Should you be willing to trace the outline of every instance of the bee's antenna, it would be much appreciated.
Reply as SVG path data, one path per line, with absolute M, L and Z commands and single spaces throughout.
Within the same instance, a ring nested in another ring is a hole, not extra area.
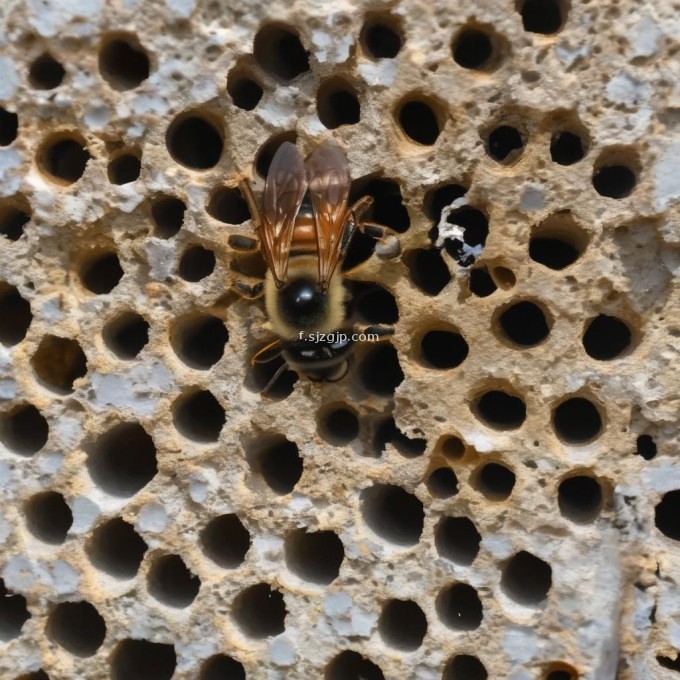
M 286 371 L 288 367 L 287 363 L 283 362 L 279 367 L 262 391 L 261 394 L 266 396 L 271 387 L 276 383 L 282 374 Z

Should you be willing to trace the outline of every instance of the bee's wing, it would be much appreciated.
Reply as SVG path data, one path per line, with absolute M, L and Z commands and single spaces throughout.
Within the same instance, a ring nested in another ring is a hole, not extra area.
M 281 286 L 285 281 L 287 270 L 290 247 L 294 229 L 295 220 L 307 188 L 307 182 L 304 161 L 297 147 L 289 142 L 284 142 L 278 149 L 273 158 L 267 175 L 264 194 L 264 207 L 262 223 L 258 228 L 262 253 L 274 277 L 277 286 Z
M 322 289 L 326 288 L 338 264 L 344 255 L 348 244 L 344 238 L 347 221 L 347 208 L 350 186 L 350 176 L 346 158 L 342 151 L 332 142 L 323 142 L 306 160 L 309 189 L 313 210 L 318 252 L 319 268 L 319 281 Z

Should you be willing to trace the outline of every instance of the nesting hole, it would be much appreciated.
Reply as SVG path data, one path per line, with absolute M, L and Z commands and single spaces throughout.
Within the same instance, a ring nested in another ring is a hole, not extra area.
M 350 271 L 366 261 L 373 255 L 376 245 L 376 239 L 358 230 L 355 232 L 346 255 L 341 265 L 341 272 Z
M 60 184 L 69 185 L 74 183 L 82 177 L 88 162 L 92 157 L 86 148 L 85 140 L 80 135 L 74 134 L 68 135 L 61 134 L 49 137 L 43 142 L 38 152 L 37 162 L 40 169 L 51 179 Z
M 355 88 L 341 78 L 333 77 L 322 83 L 317 93 L 317 112 L 320 122 L 328 129 L 335 129 L 343 125 L 352 125 L 358 123 L 360 119 L 360 103 Z
M 397 117 L 400 128 L 411 142 L 421 145 L 430 146 L 435 144 L 441 132 L 440 122 L 436 113 L 437 105 L 431 100 L 419 98 L 409 98 L 397 107 Z
M 120 518 L 116 517 L 98 526 L 93 530 L 91 538 L 86 547 L 89 559 L 96 568 L 116 578 L 125 579 L 135 578 L 148 547 L 146 543 L 139 535 L 131 524 Z
M 556 33 L 563 27 L 566 20 L 568 7 L 565 0 L 521 0 L 517 3 L 517 7 L 522 19 L 522 23 L 525 31 L 547 35 Z
M 284 632 L 287 612 L 282 593 L 265 583 L 259 583 L 244 590 L 235 598 L 232 607 L 233 618 L 245 634 L 252 638 L 264 638 L 278 635 Z
M 362 518 L 374 533 L 388 542 L 405 546 L 415 545 L 420 539 L 423 529 L 424 513 L 422 504 L 416 497 L 397 486 L 385 484 L 376 484 L 360 492 Z
M 558 490 L 558 504 L 562 515 L 573 522 L 580 523 L 588 523 L 596 519 L 601 509 L 603 500 L 601 485 L 595 478 L 585 475 L 574 475 L 563 480 L 560 484 Z
M 88 452 L 87 467 L 92 480 L 107 493 L 119 497 L 129 497 L 134 495 L 150 482 L 157 472 L 156 448 L 152 438 L 139 423 L 122 423 L 115 426 L 97 439 Z
M 394 295 L 388 290 L 377 284 L 352 281 L 351 284 L 353 306 L 363 320 L 372 324 L 395 324 L 399 318 L 399 312 Z
M 33 318 L 31 310 L 30 303 L 21 296 L 17 288 L 7 283 L 0 281 L 0 343 L 6 346 L 16 345 L 24 339 Z
M 465 444 L 458 436 L 452 435 L 449 436 L 445 436 L 438 441 L 437 449 L 446 459 L 455 461 L 456 460 L 460 460 L 465 454 L 466 449 Z
M 448 223 L 462 229 L 462 238 L 456 237 L 448 237 L 444 239 L 444 247 L 449 255 L 464 268 L 473 265 L 481 249 L 485 245 L 489 230 L 488 223 L 488 218 L 485 213 L 478 209 L 470 206 L 464 206 L 450 212 L 447 218 Z M 429 233 L 431 240 L 436 243 L 439 238 L 439 226 L 434 226 Z
M 418 604 L 410 600 L 390 600 L 383 608 L 378 623 L 378 628 L 381 636 L 387 645 L 396 649 L 407 652 L 416 650 L 421 646 L 427 630 L 427 621 L 424 613 Z
M 366 390 L 379 396 L 388 397 L 393 395 L 397 386 L 404 380 L 404 375 L 400 366 L 396 350 L 390 343 L 382 343 L 377 346 L 368 350 L 359 366 L 359 370 L 362 383 Z
M 62 494 L 52 491 L 35 494 L 29 499 L 24 508 L 28 529 L 36 537 L 45 543 L 57 545 L 63 543 L 73 522 L 73 515 Z
M 247 370 L 246 387 L 260 393 L 270 384 L 270 382 L 281 366 L 285 364 L 285 360 L 281 356 L 275 359 L 265 363 L 258 363 L 253 366 L 248 366 Z M 294 386 L 298 379 L 297 373 L 293 370 L 287 369 L 277 378 L 276 382 L 272 384 L 266 392 L 266 396 L 272 400 L 283 400 L 292 394 Z
M 502 125 L 491 130 L 487 136 L 486 145 L 487 152 L 491 158 L 499 162 L 509 164 L 516 160 L 524 146 L 524 140 L 522 135 L 519 130 L 514 127 L 507 125 Z
M 46 419 L 35 406 L 28 404 L 22 404 L 14 407 L 0 417 L 0 440 L 6 448 L 15 453 L 25 456 L 30 456 L 36 453 L 46 444 L 49 433 L 49 427 Z
M 655 507 L 655 524 L 658 530 L 666 536 L 676 541 L 680 541 L 680 490 L 673 490 L 664 494 L 661 500 Z
M 104 620 L 95 607 L 85 600 L 78 602 L 63 602 L 56 605 L 49 616 L 46 627 L 47 636 L 73 655 L 81 657 L 88 657 L 94 655 L 103 643 L 106 635 L 106 626 Z
M 31 219 L 29 206 L 22 200 L 20 205 L 4 202 L 0 206 L 0 235 L 13 242 L 18 241 L 24 233 L 24 227 Z
M 225 346 L 229 339 L 229 334 L 222 320 L 209 314 L 192 314 L 175 321 L 171 333 L 171 343 L 176 354 L 184 363 L 193 368 L 207 370 L 218 362 L 223 357 Z
M 328 665 L 325 671 L 324 680 L 385 680 L 385 677 L 380 668 L 371 661 L 357 652 L 349 650 L 345 650 L 336 656 Z
M 522 348 L 533 347 L 539 345 L 548 337 L 551 325 L 542 307 L 532 301 L 525 300 L 513 303 L 500 311 L 496 318 L 496 322 L 502 338 L 510 344 Z
M 79 274 L 81 282 L 86 289 L 95 294 L 108 294 L 116 287 L 122 278 L 124 273 L 119 260 L 117 253 L 113 251 L 100 251 L 90 255 L 84 260 L 79 269 Z
M 145 50 L 133 36 L 118 36 L 104 42 L 100 49 L 98 61 L 100 73 L 104 79 L 113 89 L 121 91 L 133 89 L 149 77 L 150 69 L 149 59 Z
M 499 389 L 484 392 L 474 400 L 473 411 L 483 422 L 494 429 L 505 430 L 517 429 L 523 424 L 526 418 L 526 405 L 520 397 Z
M 471 27 L 463 27 L 454 38 L 451 47 L 454 61 L 460 66 L 466 69 L 478 71 L 490 71 L 496 64 L 498 57 L 494 36 L 487 31 Z
M 254 109 L 263 97 L 263 89 L 259 83 L 240 69 L 236 67 L 229 72 L 227 79 L 227 91 L 231 98 L 235 106 L 243 110 L 249 111 Z
M 141 170 L 141 159 L 139 153 L 122 153 L 109 161 L 107 172 L 109 181 L 113 184 L 118 185 L 123 185 L 133 182 L 139 178 Z
M 553 134 L 550 144 L 550 154 L 552 161 L 558 164 L 566 166 L 574 164 L 583 159 L 586 153 L 587 145 L 582 136 L 574 132 L 563 130 Z
M 280 435 L 266 436 L 256 443 L 249 452 L 249 459 L 253 473 L 261 475 L 268 487 L 280 495 L 291 493 L 302 476 L 303 468 L 303 460 L 300 455 L 297 445 L 293 442 Z
M 319 432 L 324 439 L 335 446 L 341 446 L 347 444 L 355 439 L 359 434 L 359 419 L 355 411 L 345 406 L 339 406 L 335 405 L 321 415 L 319 422 Z
M 263 69 L 272 75 L 285 81 L 290 81 L 309 70 L 309 54 L 304 48 L 296 31 L 292 28 L 276 24 L 262 26 L 254 38 L 254 56 Z
M 182 114 L 172 122 L 166 134 L 166 144 L 169 152 L 173 159 L 186 167 L 197 170 L 204 170 L 214 167 L 220 160 L 223 148 L 223 137 L 221 129 L 207 114 L 197 110 L 193 110 Z
M 87 362 L 84 352 L 76 340 L 49 335 L 44 336 L 31 360 L 32 368 L 42 385 L 60 394 L 67 394 L 73 392 L 75 381 L 87 374 Z
M 149 324 L 142 316 L 135 312 L 125 312 L 114 319 L 103 328 L 103 338 L 106 345 L 116 356 L 124 360 L 134 359 L 149 342 Z
M 602 418 L 598 409 L 591 401 L 582 397 L 574 397 L 565 400 L 556 407 L 553 413 L 553 427 L 559 439 L 568 444 L 585 444 L 599 436 L 602 430 Z
M 447 467 L 441 467 L 432 471 L 427 478 L 426 485 L 430 494 L 436 498 L 450 498 L 458 492 L 458 481 L 454 471 Z
M 14 680 L 50 680 L 50 679 L 46 672 L 41 669 L 40 670 L 26 674 L 22 675 Z
M 481 536 L 473 522 L 466 517 L 443 517 L 439 522 L 435 530 L 435 544 L 439 555 L 455 563 L 465 566 L 471 565 L 477 557 L 480 548 Z
M 0 106 L 0 146 L 8 146 L 17 138 L 19 122 L 17 113 L 8 111 Z
M 544 680 L 575 680 L 579 677 L 578 672 L 573 666 L 562 662 L 557 662 L 555 663 L 551 663 L 543 679 Z
M 512 492 L 516 481 L 516 477 L 512 470 L 501 464 L 492 462 L 483 465 L 472 474 L 471 485 L 478 491 L 488 499 L 492 501 L 502 501 L 508 498 Z
M 186 608 L 195 600 L 200 588 L 200 579 L 189 570 L 180 556 L 176 555 L 166 555 L 156 559 L 151 566 L 148 573 L 148 589 L 151 595 L 165 605 L 178 608 Z
M 455 630 L 475 630 L 481 625 L 483 614 L 482 603 L 474 587 L 464 583 L 457 583 L 443 589 L 438 595 L 435 602 L 436 611 L 442 622 L 448 627 Z
M 632 339 L 631 330 L 625 322 L 618 318 L 601 314 L 588 322 L 582 341 L 586 353 L 591 357 L 598 360 L 609 360 L 619 357 L 630 347 Z
M 7 642 L 20 636 L 23 625 L 31 616 L 26 607 L 26 599 L 22 595 L 14 594 L 9 594 L 2 579 L 0 577 L 0 641 Z
M 423 438 L 413 438 L 406 435 L 397 427 L 394 418 L 390 417 L 380 422 L 376 430 L 373 445 L 374 451 L 378 456 L 384 452 L 388 443 L 392 445 L 397 451 L 401 455 L 407 458 L 414 458 L 422 455 L 425 451 L 427 447 L 427 440 Z
M 361 197 L 368 196 L 373 197 L 373 202 L 363 216 L 366 220 L 387 226 L 392 230 L 398 233 L 404 233 L 410 227 L 410 218 L 407 210 L 403 203 L 400 185 L 397 181 L 386 178 L 372 176 L 368 178 L 362 178 L 352 183 L 349 202 L 352 204 Z
M 467 193 L 468 188 L 460 184 L 445 184 L 428 190 L 424 198 L 423 205 L 423 209 L 426 215 L 436 224 L 440 221 L 443 209 Z
M 246 680 L 245 670 L 242 664 L 232 657 L 222 654 L 213 656 L 202 665 L 199 676 L 199 680 Z
M 484 665 L 475 655 L 458 655 L 449 660 L 444 670 L 442 680 L 487 680 L 488 674 Z
M 506 267 L 500 266 L 496 266 L 492 268 L 491 274 L 495 284 L 503 290 L 508 290 L 514 287 L 516 283 L 516 277 L 512 270 Z
M 111 663 L 111 680 L 171 680 L 176 668 L 176 653 L 173 645 L 133 639 L 125 639 L 119 643 L 113 651 Z
M 214 563 L 223 568 L 228 569 L 236 568 L 242 564 L 249 549 L 251 542 L 250 534 L 236 514 L 225 514 L 212 519 L 201 532 L 200 539 L 203 551 Z
M 216 264 L 216 260 L 214 252 L 199 245 L 191 246 L 185 250 L 180 259 L 178 268 L 178 272 L 181 278 L 189 282 L 197 282 L 209 276 L 214 270 Z
M 295 145 L 298 135 L 294 132 L 284 132 L 271 138 L 261 147 L 256 156 L 255 163 L 256 172 L 262 177 L 266 177 L 273 158 L 281 145 L 285 142 L 289 142 Z
M 597 193 L 602 196 L 614 199 L 621 199 L 629 196 L 634 190 L 638 181 L 639 163 L 636 152 L 628 148 L 614 147 L 603 151 L 595 162 L 592 183 Z
M 492 294 L 497 290 L 497 286 L 490 274 L 486 266 L 480 266 L 470 270 L 469 283 L 469 288 L 472 293 L 478 297 L 487 297 Z
M 529 254 L 531 259 L 553 270 L 562 270 L 575 262 L 583 254 L 588 242 L 588 237 L 582 228 L 578 226 L 568 211 L 563 211 L 554 214 L 532 230 L 529 245 Z
M 528 606 L 537 606 L 545 600 L 552 585 L 552 570 L 549 564 L 529 552 L 521 551 L 507 561 L 503 569 L 501 580 L 501 587 L 506 594 L 517 603 Z
M 401 49 L 403 42 L 403 33 L 399 24 L 394 16 L 387 14 L 376 14 L 367 16 L 360 34 L 360 43 L 364 52 L 369 56 L 375 59 L 390 58 L 395 58 Z
M 208 214 L 223 223 L 236 225 L 241 224 L 251 218 L 247 203 L 238 188 L 222 187 L 212 193 L 207 208 Z
M 460 333 L 446 330 L 430 330 L 419 340 L 421 361 L 426 367 L 444 370 L 454 368 L 462 364 L 467 357 L 469 352 L 468 344 Z
M 56 88 L 61 84 L 65 75 L 65 68 L 49 54 L 43 54 L 33 61 L 29 68 L 29 82 L 34 89 L 49 90 Z
M 207 390 L 194 390 L 188 394 L 182 395 L 174 403 L 172 408 L 174 425 L 178 432 L 188 439 L 199 443 L 209 443 L 218 441 L 222 429 L 226 420 L 225 410 L 211 392 Z
M 329 584 L 337 578 L 344 558 L 344 547 L 339 537 L 332 531 L 321 531 L 309 532 L 304 529 L 300 529 L 293 532 L 286 537 L 285 548 L 285 558 L 287 567 L 301 579 L 308 582 L 323 585 Z
M 651 435 L 644 434 L 637 437 L 636 444 L 636 454 L 640 456 L 645 460 L 651 460 L 655 458 L 657 454 L 657 446 Z
M 161 196 L 153 200 L 151 207 L 151 214 L 154 225 L 154 234 L 161 238 L 167 239 L 176 235 L 179 231 L 183 224 L 186 210 L 186 204 L 178 198 L 170 196 Z
M 442 258 L 439 249 L 435 248 L 413 250 L 405 254 L 404 260 L 409 270 L 411 280 L 418 289 L 430 296 L 437 296 L 448 284 L 451 280 L 451 274 L 446 264 Z

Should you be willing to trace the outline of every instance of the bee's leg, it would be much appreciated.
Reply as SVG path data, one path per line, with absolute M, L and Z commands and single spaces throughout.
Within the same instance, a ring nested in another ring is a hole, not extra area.
M 245 300 L 252 301 L 259 299 L 264 293 L 264 283 L 260 282 L 252 286 L 250 286 L 240 281 L 234 281 L 229 288 Z
M 247 179 L 243 179 L 239 184 L 239 188 L 247 203 L 253 222 L 255 228 L 258 229 L 262 223 L 261 213 L 249 182 Z
M 377 339 L 381 339 L 395 334 L 395 330 L 393 326 L 377 325 L 372 325 L 364 328 L 361 332 L 365 335 L 369 337 L 373 336 L 377 336 Z
M 265 387 L 261 392 L 261 394 L 266 396 L 268 392 L 278 380 L 283 373 L 288 369 L 288 365 L 284 362 L 279 367 L 274 374 Z
M 232 249 L 238 253 L 243 253 L 245 254 L 257 251 L 259 247 L 259 243 L 257 239 L 243 235 L 235 234 L 228 237 L 228 244 Z
M 282 352 L 282 342 L 280 339 L 276 339 L 259 350 L 251 359 L 251 365 L 267 363 L 279 357 Z

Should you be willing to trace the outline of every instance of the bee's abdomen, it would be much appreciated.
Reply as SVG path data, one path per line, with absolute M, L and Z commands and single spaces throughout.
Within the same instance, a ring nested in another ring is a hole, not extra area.
M 290 249 L 290 257 L 294 257 L 300 255 L 317 255 L 317 243 L 313 217 L 311 211 L 309 213 L 301 211 L 296 218 L 293 233 Z

